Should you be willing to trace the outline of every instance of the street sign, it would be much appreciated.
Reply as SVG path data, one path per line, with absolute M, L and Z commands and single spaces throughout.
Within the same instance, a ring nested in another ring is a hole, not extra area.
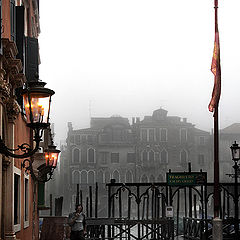
M 190 172 L 188 173 L 176 172 L 174 173 L 167 173 L 167 184 L 170 186 L 190 186 L 203 185 L 207 183 L 207 173 L 205 172 Z

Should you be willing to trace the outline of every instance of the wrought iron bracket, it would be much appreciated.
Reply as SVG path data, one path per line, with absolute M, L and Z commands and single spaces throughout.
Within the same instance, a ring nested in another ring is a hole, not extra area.
M 34 132 L 34 137 L 33 141 L 36 143 L 34 148 L 31 147 L 28 143 L 24 143 L 20 145 L 17 146 L 17 148 L 13 149 L 7 147 L 4 142 L 0 136 L 0 154 L 4 154 L 7 157 L 21 158 L 21 159 L 29 157 L 36 153 L 39 149 L 39 144 L 42 140 L 43 130 L 47 128 L 49 125 L 50 124 L 39 123 L 36 123 L 32 124 L 28 124 L 27 126 L 31 128 Z M 17 154 L 13 152 L 20 151 L 21 153 L 22 154 Z
M 35 175 L 32 164 L 33 164 L 33 161 L 28 159 L 26 159 L 21 163 L 21 167 L 23 170 L 24 168 L 26 173 L 30 173 L 30 174 L 34 181 L 43 182 L 47 182 L 52 179 L 52 176 L 54 171 L 54 167 L 46 166 L 46 164 L 42 164 L 39 168 L 38 166 L 38 176 Z M 27 163 L 29 164 L 26 164 Z

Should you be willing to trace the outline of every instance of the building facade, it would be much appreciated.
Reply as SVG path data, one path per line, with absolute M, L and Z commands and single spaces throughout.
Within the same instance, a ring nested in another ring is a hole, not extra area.
M 196 128 L 184 118 L 169 116 L 167 111 L 163 109 L 159 109 L 153 112 L 152 116 L 145 116 L 144 119 L 136 118 L 132 118 L 131 125 L 128 119 L 118 116 L 114 116 L 107 118 L 91 118 L 90 128 L 85 129 L 73 130 L 72 124 L 68 122 L 68 135 L 66 141 L 66 145 L 62 147 L 62 153 L 60 161 L 59 176 L 58 180 L 62 186 L 56 194 L 64 196 L 64 210 L 65 214 L 74 209 L 76 194 L 77 184 L 80 184 L 80 189 L 86 192 L 90 186 L 94 186 L 95 182 L 98 182 L 99 192 L 105 192 L 106 188 L 105 184 L 114 178 L 116 182 L 165 182 L 166 172 L 170 171 L 188 171 L 188 163 L 191 162 L 191 171 L 207 171 L 212 168 L 211 134 Z M 103 195 L 100 199 L 100 213 L 101 211 L 101 204 L 106 207 L 106 196 Z M 209 173 L 209 177 L 211 181 L 212 173 Z
M 221 129 L 219 136 L 219 161 L 220 175 L 220 179 L 225 182 L 233 181 L 235 180 L 227 175 L 228 174 L 234 174 L 234 170 L 233 167 L 234 163 L 232 160 L 232 156 L 231 152 L 230 147 L 234 142 L 235 140 L 239 145 L 240 143 L 240 123 L 235 123 L 225 128 Z
M 16 149 L 20 144 L 27 143 L 33 148 L 33 132 L 27 125 L 25 110 L 23 104 L 23 100 L 20 91 L 27 82 L 34 81 L 38 81 L 39 52 L 37 39 L 40 31 L 39 24 L 39 0 L 0 0 L 0 8 L 1 18 L 0 73 L 0 136 L 3 143 L 10 149 Z M 30 240 L 39 238 L 39 199 L 41 199 L 39 188 L 39 183 L 32 178 L 30 174 L 25 172 L 25 170 L 22 166 L 23 159 L 10 157 L 5 154 L 0 154 L 0 239 L 21 239 Z M 43 151 L 40 150 L 30 159 L 35 162 L 33 168 L 37 175 L 37 167 L 44 163 L 44 156 Z M 42 150 L 48 146 L 48 133 L 47 131 L 41 146 Z M 41 208 L 45 204 L 41 201 Z

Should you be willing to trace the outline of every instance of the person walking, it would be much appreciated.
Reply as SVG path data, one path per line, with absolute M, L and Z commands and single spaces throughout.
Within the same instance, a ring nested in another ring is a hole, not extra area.
M 76 204 L 76 211 L 72 213 L 70 213 L 68 219 L 68 223 L 71 227 L 71 231 L 70 238 L 72 240 L 84 240 L 85 238 L 84 236 L 86 232 L 86 223 L 85 216 L 82 211 L 83 209 L 82 205 L 78 204 L 77 206 Z

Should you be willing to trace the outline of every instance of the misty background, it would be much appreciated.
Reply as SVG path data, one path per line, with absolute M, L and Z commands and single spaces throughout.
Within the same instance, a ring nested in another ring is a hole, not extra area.
M 72 122 L 74 129 L 89 127 L 91 117 L 109 117 L 117 114 L 127 118 L 151 115 L 154 110 L 162 107 L 168 111 L 168 115 L 173 116 L 185 117 L 198 128 L 209 131 L 213 128 L 213 118 L 208 109 L 213 87 L 214 77 L 210 70 L 214 43 L 214 0 L 173 0 L 169 1 L 161 0 L 123 0 L 119 1 L 111 0 L 69 0 L 67 5 L 63 0 L 40 1 L 40 12 L 41 32 L 39 40 L 41 61 L 40 70 L 40 79 L 47 82 L 47 86 L 56 92 L 52 99 L 51 120 L 54 124 L 56 133 L 55 140 L 57 144 L 66 138 L 67 130 L 67 122 Z M 235 122 L 239 122 L 240 63 L 239 59 L 240 45 L 239 14 L 240 0 L 219 0 L 219 24 L 222 76 L 222 91 L 219 108 L 219 127 L 223 128 Z

